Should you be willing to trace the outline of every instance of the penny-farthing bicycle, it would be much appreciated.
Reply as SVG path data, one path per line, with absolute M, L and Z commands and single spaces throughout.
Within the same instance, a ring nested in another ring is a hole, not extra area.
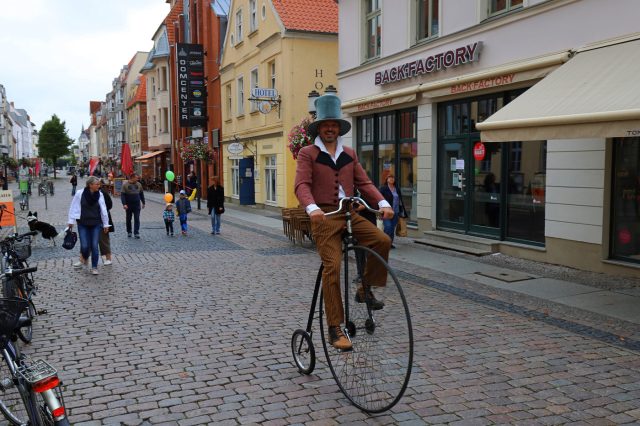
M 316 366 L 315 349 L 312 340 L 312 324 L 319 299 L 318 317 L 323 348 L 332 374 L 343 394 L 358 408 L 368 413 L 378 413 L 388 410 L 399 401 L 406 389 L 411 374 L 413 355 L 413 337 L 411 320 L 407 303 L 400 284 L 395 273 L 381 256 L 367 247 L 359 246 L 352 232 L 352 208 L 356 202 L 374 213 L 381 213 L 372 209 L 359 197 L 341 198 L 338 210 L 325 214 L 330 215 L 344 212 L 346 224 L 342 247 L 341 286 L 345 317 L 344 333 L 351 340 L 353 348 L 349 351 L 340 351 L 329 344 L 324 317 L 324 306 L 321 288 L 323 265 L 318 272 L 306 329 L 298 329 L 293 333 L 291 344 L 293 357 L 298 370 L 304 374 L 311 374 Z M 380 262 L 387 271 L 387 282 L 385 287 L 369 287 L 362 279 L 366 262 Z M 356 292 L 365 290 L 365 294 L 372 288 L 376 298 L 384 302 L 384 308 L 375 310 L 370 298 L 356 298 Z

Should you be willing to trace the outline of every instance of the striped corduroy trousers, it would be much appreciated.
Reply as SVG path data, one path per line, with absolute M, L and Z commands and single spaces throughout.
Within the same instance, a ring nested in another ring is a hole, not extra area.
M 342 255 L 342 238 L 346 223 L 344 213 L 326 217 L 323 222 L 311 222 L 313 238 L 324 267 L 322 277 L 322 289 L 328 327 L 337 326 L 344 322 L 344 312 L 340 287 L 340 278 Z M 352 231 L 359 245 L 371 248 L 387 260 L 391 244 L 390 238 L 369 221 L 354 213 L 352 217 Z M 386 286 L 387 271 L 379 261 L 370 256 L 367 260 L 363 280 L 371 286 L 377 287 Z M 336 210 L 331 207 L 327 208 L 321 207 L 324 212 Z

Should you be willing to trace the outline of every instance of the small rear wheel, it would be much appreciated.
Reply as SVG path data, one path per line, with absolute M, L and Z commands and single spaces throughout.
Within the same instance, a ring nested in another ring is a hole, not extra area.
M 307 375 L 311 374 L 315 367 L 315 351 L 310 334 L 304 330 L 298 329 L 293 334 L 291 341 L 292 354 L 296 365 L 300 372 Z

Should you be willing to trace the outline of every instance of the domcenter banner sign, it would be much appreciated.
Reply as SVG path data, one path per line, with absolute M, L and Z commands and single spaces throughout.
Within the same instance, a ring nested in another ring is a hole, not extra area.
M 177 77 L 180 127 L 190 127 L 203 126 L 206 122 L 206 92 L 204 72 L 204 63 L 203 46 L 200 44 L 177 43 L 176 47 L 177 67 Z

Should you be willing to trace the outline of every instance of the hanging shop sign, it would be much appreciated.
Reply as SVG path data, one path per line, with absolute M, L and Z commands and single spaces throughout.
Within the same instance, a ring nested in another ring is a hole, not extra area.
M 429 74 L 434 72 L 456 67 L 468 63 L 477 61 L 481 50 L 482 42 L 478 41 L 473 43 L 433 55 L 397 66 L 381 71 L 375 73 L 375 84 L 380 85 L 395 82 L 425 74 Z
M 233 142 L 227 146 L 227 150 L 230 154 L 234 155 L 238 155 L 242 153 L 244 149 L 244 148 L 242 144 L 237 142 Z
M 177 76 L 179 108 L 179 117 L 180 127 L 187 127 L 204 126 L 206 122 L 206 93 L 204 71 L 204 65 L 203 46 L 199 44 L 177 43 Z

